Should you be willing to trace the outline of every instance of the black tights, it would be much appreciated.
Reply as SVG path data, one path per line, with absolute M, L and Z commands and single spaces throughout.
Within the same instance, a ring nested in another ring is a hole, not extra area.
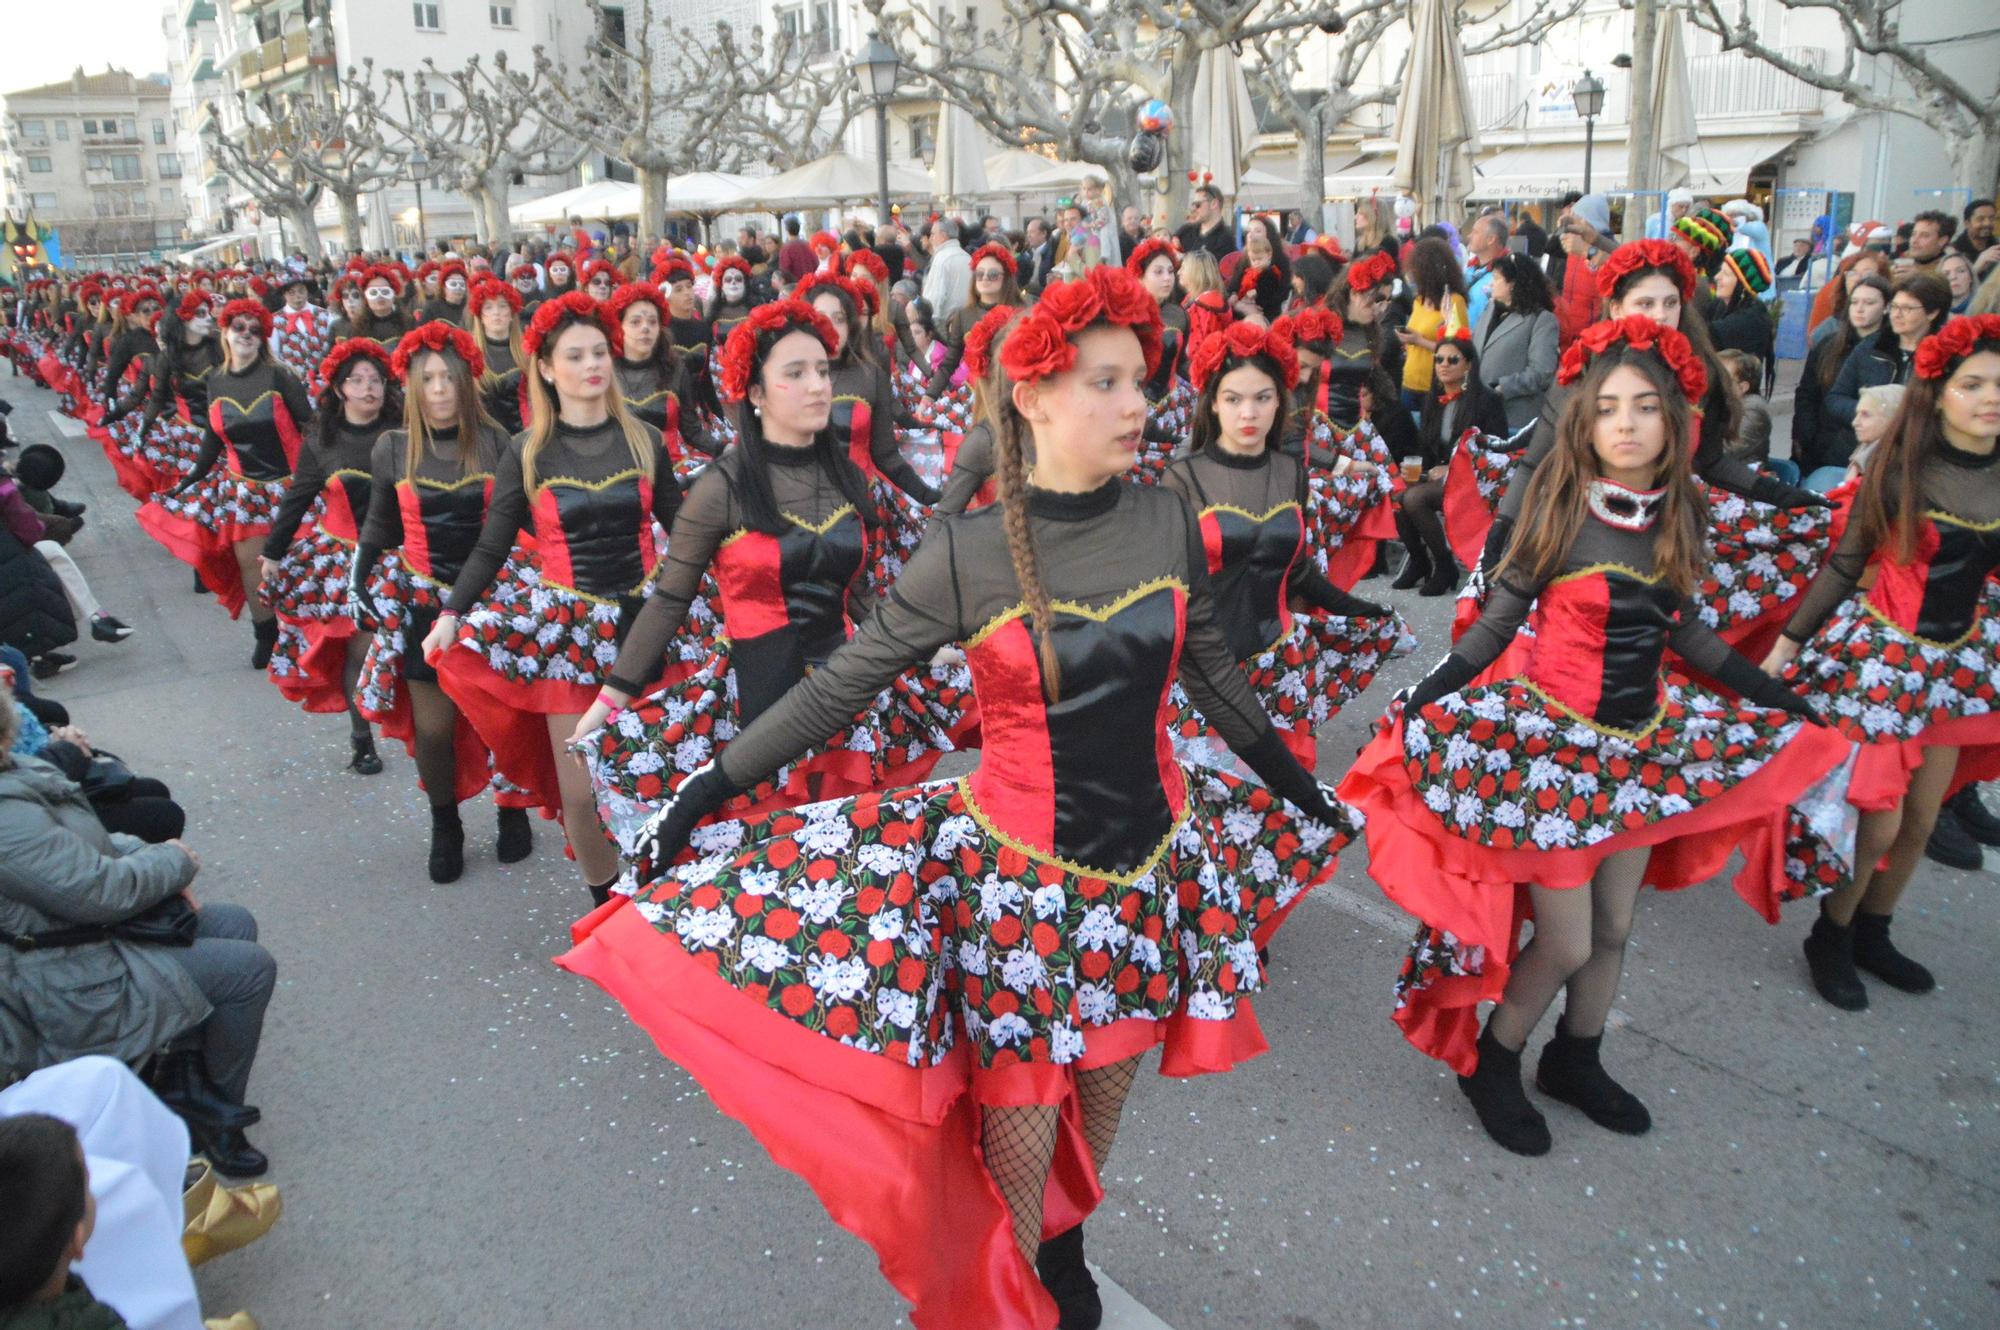
M 1445 481 L 1427 479 L 1411 485 L 1402 492 L 1397 501 L 1403 513 L 1423 544 L 1433 566 L 1448 568 L 1454 566 L 1443 523 Z
M 352 736 L 357 740 L 372 736 L 371 724 L 359 711 L 354 699 L 367 652 L 372 642 L 372 634 L 356 632 L 347 639 L 342 676 L 343 694 L 346 698 Z
M 1625 951 L 1649 853 L 1644 847 L 1613 854 L 1600 863 L 1588 887 L 1558 889 L 1530 886 L 1536 920 L 1532 938 L 1515 962 L 1500 1003 L 1490 1016 L 1489 1029 L 1502 1046 L 1519 1051 L 1560 990 L 1567 990 L 1562 1026 L 1567 1033 L 1584 1039 L 1600 1035 L 1618 990 Z
M 415 759 L 420 779 L 432 806 L 456 806 L 457 763 L 455 741 L 459 710 L 436 683 L 407 680 L 415 734 Z

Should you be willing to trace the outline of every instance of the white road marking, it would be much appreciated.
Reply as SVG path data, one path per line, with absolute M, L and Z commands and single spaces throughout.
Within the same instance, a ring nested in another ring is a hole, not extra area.
M 1169 1325 L 1146 1308 L 1096 1266 L 1090 1263 L 1089 1267 L 1097 1283 L 1104 1310 L 1103 1330 L 1172 1330 Z
M 54 429 L 64 437 L 73 438 L 87 437 L 88 429 L 86 423 L 54 410 L 47 412 Z

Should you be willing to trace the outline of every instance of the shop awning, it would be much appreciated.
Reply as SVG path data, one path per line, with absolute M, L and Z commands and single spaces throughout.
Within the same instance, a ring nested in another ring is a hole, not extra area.
M 1327 198 L 1360 198 L 1376 192 L 1393 192 L 1394 153 L 1374 153 L 1356 156 L 1328 172 L 1324 180 Z
M 1689 188 L 1697 194 L 1741 195 L 1745 192 L 1750 174 L 1760 165 L 1783 154 L 1800 141 L 1801 134 L 1731 137 L 1699 140 L 1687 150 L 1691 173 Z
M 1480 201 L 1539 198 L 1583 187 L 1585 149 L 1581 142 L 1505 146 L 1480 159 L 1470 199 Z M 1745 192 L 1750 174 L 1756 167 L 1788 150 L 1802 136 L 1791 134 L 1704 138 L 1687 150 L 1692 170 L 1688 186 L 1696 195 L 1739 195 Z M 1627 146 L 1623 138 L 1598 140 L 1592 159 L 1591 187 L 1594 192 L 1619 193 L 1627 190 Z

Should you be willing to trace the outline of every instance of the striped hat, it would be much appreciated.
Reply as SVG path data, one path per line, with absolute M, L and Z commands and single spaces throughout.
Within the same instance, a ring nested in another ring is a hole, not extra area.
M 1738 281 L 1754 295 L 1761 296 L 1771 289 L 1774 277 L 1769 263 L 1761 252 L 1753 248 L 1737 248 L 1730 251 L 1723 262 L 1736 274 Z
M 1674 230 L 1711 258 L 1728 250 L 1733 239 L 1734 227 L 1728 218 L 1708 207 L 1702 205 L 1674 222 Z

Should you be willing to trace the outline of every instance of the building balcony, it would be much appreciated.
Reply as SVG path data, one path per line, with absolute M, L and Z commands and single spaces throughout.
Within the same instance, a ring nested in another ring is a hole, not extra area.
M 1468 79 L 1474 125 L 1481 130 L 1497 128 L 1512 119 L 1522 107 L 1516 76 L 1511 71 L 1470 75 Z
M 1821 91 L 1764 62 L 1734 51 L 1689 59 L 1689 92 L 1698 116 L 1746 116 L 1776 114 L 1810 114 L 1823 108 Z M 1825 52 L 1819 48 L 1789 47 L 1780 49 L 1780 54 L 1797 64 L 1817 70 L 1825 68 Z
M 189 28 L 200 22 L 214 19 L 216 15 L 216 8 L 214 0 L 179 0 L 178 16 L 182 28 Z
M 314 56 L 311 52 L 311 35 L 304 31 L 297 31 L 245 49 L 235 58 L 239 85 L 246 90 L 265 87 L 289 76 L 303 73 L 313 66 L 332 67 L 335 62 L 331 55 Z

